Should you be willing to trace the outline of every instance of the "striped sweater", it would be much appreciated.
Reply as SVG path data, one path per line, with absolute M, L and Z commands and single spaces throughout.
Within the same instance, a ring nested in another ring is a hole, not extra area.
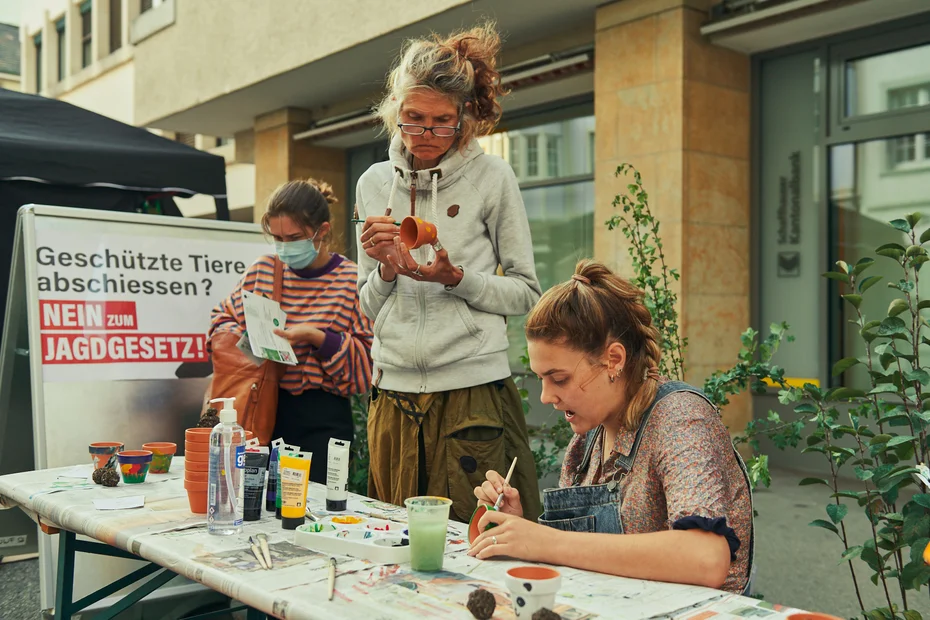
M 307 323 L 327 333 L 324 342 L 318 349 L 309 344 L 293 345 L 294 351 L 299 361 L 296 366 L 288 366 L 279 386 L 295 395 L 311 389 L 321 389 L 344 397 L 369 391 L 371 381 L 371 363 L 370 350 L 373 336 L 371 322 L 360 310 L 357 289 L 357 265 L 336 253 L 326 266 L 316 270 L 294 270 L 284 266 L 281 307 L 287 316 L 287 325 Z M 271 298 L 273 292 L 274 256 L 263 256 L 248 268 L 239 284 L 227 300 L 213 309 L 208 340 L 216 333 L 226 331 L 243 334 L 245 323 L 242 299 L 242 289 Z

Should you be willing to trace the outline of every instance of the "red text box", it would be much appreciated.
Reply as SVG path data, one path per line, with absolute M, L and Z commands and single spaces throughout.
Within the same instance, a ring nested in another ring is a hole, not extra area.
M 40 300 L 40 322 L 42 331 L 74 331 L 89 332 L 112 331 L 138 331 L 138 325 L 135 301 L 48 300 Z
M 209 360 L 206 350 L 205 336 L 201 334 L 97 334 L 91 335 L 42 333 L 42 360 L 44 364 L 94 364 L 119 363 L 205 362 Z

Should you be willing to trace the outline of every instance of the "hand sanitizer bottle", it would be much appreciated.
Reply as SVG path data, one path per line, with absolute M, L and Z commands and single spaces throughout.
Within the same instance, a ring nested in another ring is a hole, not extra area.
M 244 483 L 243 472 L 245 456 L 245 431 L 237 422 L 237 413 L 234 407 L 235 398 L 216 398 L 210 403 L 223 402 L 223 407 L 219 413 L 220 423 L 215 426 L 210 436 L 210 448 L 208 486 L 208 530 L 210 534 L 223 535 L 240 534 L 243 521 L 243 493 Z

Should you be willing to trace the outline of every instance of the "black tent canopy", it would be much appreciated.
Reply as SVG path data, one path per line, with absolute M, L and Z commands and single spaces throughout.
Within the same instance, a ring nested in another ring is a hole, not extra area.
M 215 198 L 217 219 L 228 220 L 224 159 L 156 135 L 143 128 L 134 127 L 62 101 L 12 91 L 0 88 L 0 303 L 5 304 L 17 211 L 22 205 L 30 203 L 129 212 L 153 212 L 165 215 L 182 216 L 172 197 L 205 194 Z M 0 329 L 4 317 L 0 311 Z

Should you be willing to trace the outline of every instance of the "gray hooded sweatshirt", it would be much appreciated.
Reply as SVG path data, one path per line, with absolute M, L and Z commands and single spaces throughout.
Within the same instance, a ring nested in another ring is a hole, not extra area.
M 358 286 L 362 311 L 374 322 L 373 360 L 375 385 L 386 390 L 417 393 L 431 393 L 476 386 L 510 377 L 505 316 L 525 315 L 540 297 L 528 220 L 516 178 L 510 166 L 501 158 L 486 154 L 474 139 L 463 152 L 454 146 L 434 169 L 414 171 L 399 135 L 390 143 L 390 161 L 375 164 L 363 174 L 357 186 L 357 217 L 385 214 L 388 207 L 397 221 L 410 214 L 436 224 L 438 237 L 451 262 L 465 273 L 459 285 L 448 288 L 439 283 L 419 282 L 400 275 L 388 283 L 381 278 L 377 262 L 359 250 Z M 411 252 L 421 265 L 435 257 L 430 246 Z M 358 224 L 356 234 L 360 237 L 362 225 Z

